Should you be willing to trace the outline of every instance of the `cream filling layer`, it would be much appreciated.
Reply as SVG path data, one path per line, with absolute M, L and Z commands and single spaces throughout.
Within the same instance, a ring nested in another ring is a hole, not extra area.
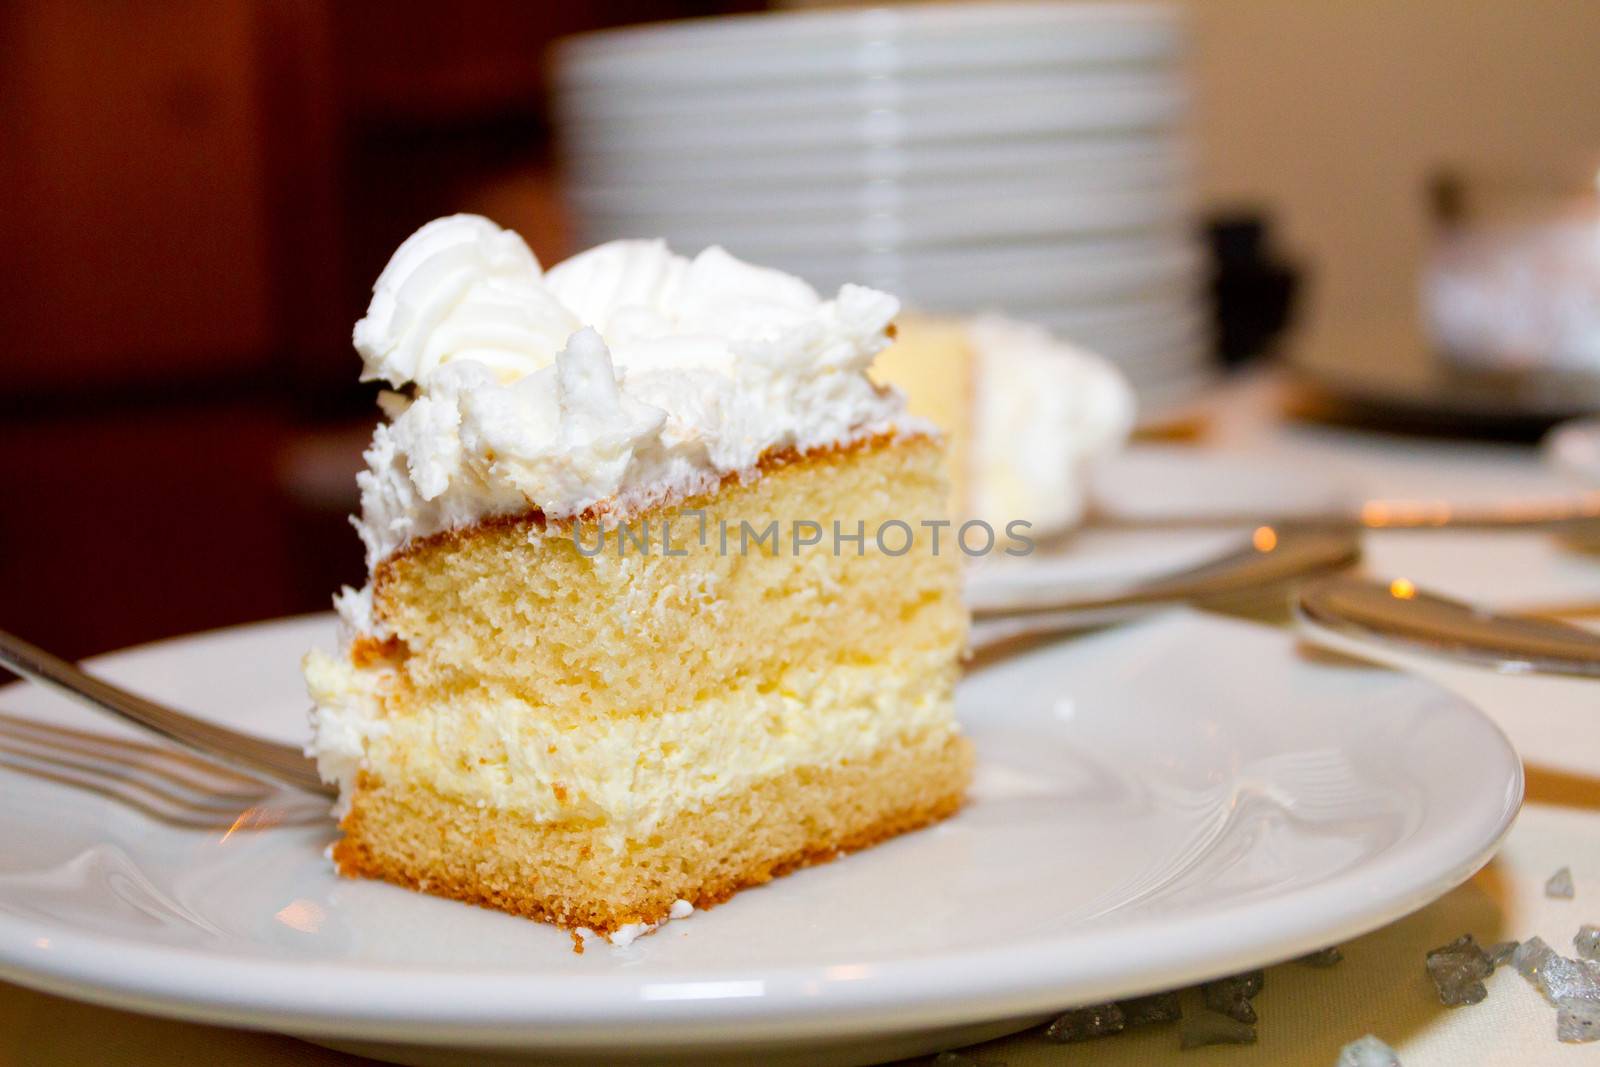
M 776 684 L 753 678 L 680 711 L 646 715 L 596 716 L 576 729 L 556 729 L 523 700 L 481 691 L 430 696 L 425 706 L 406 706 L 392 668 L 361 667 L 318 651 L 307 658 L 306 672 L 317 706 L 314 751 L 325 777 L 337 778 L 346 801 L 360 769 L 392 774 L 467 802 L 518 811 L 541 821 L 596 820 L 618 838 L 648 834 L 675 814 L 799 767 L 832 765 L 866 756 L 889 744 L 927 745 L 937 751 L 957 729 L 950 695 L 952 664 L 948 648 L 903 652 L 886 661 L 790 668 Z

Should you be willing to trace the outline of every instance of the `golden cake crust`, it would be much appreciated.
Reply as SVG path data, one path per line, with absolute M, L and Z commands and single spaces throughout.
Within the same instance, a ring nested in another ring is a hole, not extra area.
M 544 531 L 553 526 L 559 529 L 569 529 L 575 523 L 632 517 L 635 513 L 598 504 L 572 517 L 551 520 L 539 507 L 531 507 L 525 511 L 483 518 L 475 522 L 414 539 L 379 563 L 372 575 L 374 588 L 380 587 L 393 567 L 412 556 L 437 547 L 454 547 L 487 531 L 508 528 L 523 528 Z M 786 448 L 770 451 L 758 461 L 754 476 L 762 476 L 798 462 L 825 457 L 879 449 L 903 442 L 929 439 L 931 435 L 920 432 L 891 431 L 805 450 Z M 710 499 L 731 483 L 753 476 L 748 473 L 733 472 L 723 476 L 716 487 L 687 496 L 665 497 L 654 501 L 637 515 Z
M 901 743 L 884 746 L 869 758 L 831 767 L 800 767 L 678 817 L 646 841 L 627 841 L 613 851 L 587 822 L 540 824 L 513 812 L 479 808 L 406 783 L 390 783 L 364 772 L 333 855 L 341 875 L 367 877 L 556 924 L 608 934 L 629 923 L 660 923 L 678 898 L 704 909 L 795 869 L 827 861 L 946 818 L 959 810 L 973 769 L 971 742 L 956 734 L 934 749 Z

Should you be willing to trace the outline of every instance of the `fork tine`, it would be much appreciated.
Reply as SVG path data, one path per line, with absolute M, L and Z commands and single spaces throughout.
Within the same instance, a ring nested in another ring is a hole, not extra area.
M 261 782 L 170 748 L 60 727 L 0 713 L 0 741 L 9 740 L 16 744 L 43 746 L 60 752 L 137 769 L 149 775 L 162 778 L 173 785 L 225 800 L 249 803 L 264 795 L 265 789 Z
M 322 781 L 312 760 L 295 747 L 248 735 L 167 707 L 105 681 L 9 633 L 0 630 L 0 664 L 44 687 L 96 710 L 138 725 L 205 757 L 224 763 L 244 774 L 318 794 L 333 795 L 334 789 Z
M 138 765 L 101 762 L 62 750 L 0 737 L 0 752 L 11 757 L 47 765 L 54 768 L 93 776 L 106 783 L 115 783 L 139 790 L 163 801 L 199 812 L 215 813 L 233 818 L 240 809 L 265 798 L 269 792 L 263 789 L 250 797 L 242 798 L 210 795 L 203 791 L 189 791 L 186 785 L 158 775 L 142 774 Z

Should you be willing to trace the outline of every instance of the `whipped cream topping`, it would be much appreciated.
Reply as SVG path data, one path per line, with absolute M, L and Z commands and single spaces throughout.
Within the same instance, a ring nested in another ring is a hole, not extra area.
M 353 341 L 364 362 L 363 378 L 411 390 L 411 398 L 387 397 L 388 422 L 377 427 L 359 482 L 362 498 L 361 533 L 371 568 L 414 538 L 535 507 L 557 519 L 593 510 L 614 512 L 708 489 L 728 475 L 750 472 L 766 452 L 787 447 L 803 451 L 911 426 L 898 393 L 877 388 L 866 375 L 873 357 L 889 344 L 888 327 L 900 307 L 893 296 L 851 284 L 826 301 L 799 278 L 742 262 L 715 246 L 690 259 L 671 253 L 660 240 L 614 241 L 544 271 L 520 237 L 479 216 L 455 215 L 430 222 L 402 244 L 380 276 L 367 314 L 356 327 Z
M 1061 340 L 1044 327 L 991 314 L 973 318 L 967 326 L 975 357 L 971 497 L 969 504 L 972 513 L 996 523 L 1026 518 L 1038 533 L 1066 529 L 1081 520 L 1086 501 L 1089 469 L 1096 460 L 1120 449 L 1133 429 L 1136 407 L 1133 392 L 1122 374 L 1102 357 Z

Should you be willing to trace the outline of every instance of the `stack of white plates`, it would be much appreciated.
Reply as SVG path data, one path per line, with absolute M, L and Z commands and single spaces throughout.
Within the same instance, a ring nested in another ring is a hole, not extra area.
M 997 310 L 1040 322 L 1119 363 L 1142 394 L 1170 397 L 1204 378 L 1210 330 L 1202 294 L 1204 263 L 1194 239 L 1190 176 L 1182 130 L 1189 97 L 1181 71 L 1181 21 L 1169 7 L 1139 3 L 1047 3 L 914 6 L 786 13 L 679 22 L 589 34 L 564 42 L 559 54 L 557 96 L 564 161 L 580 236 L 586 244 L 619 237 L 662 236 L 682 252 L 718 243 L 743 258 L 790 270 L 826 290 L 851 280 L 891 290 L 919 309 L 956 313 Z

